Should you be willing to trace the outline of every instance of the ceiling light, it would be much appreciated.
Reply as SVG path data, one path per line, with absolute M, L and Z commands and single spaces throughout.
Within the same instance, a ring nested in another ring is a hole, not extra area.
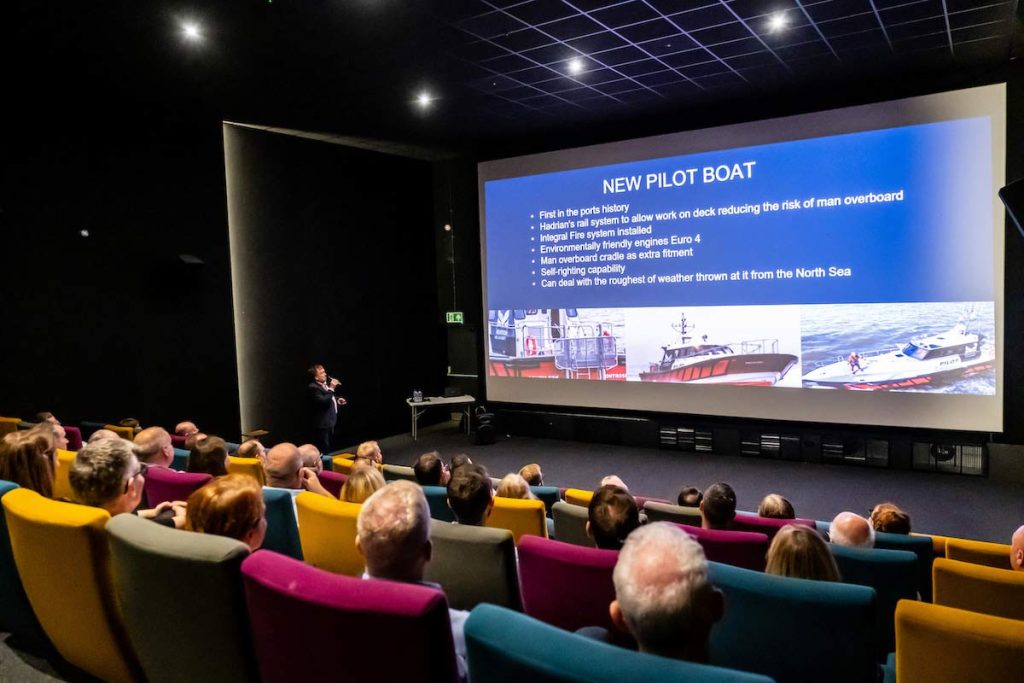
M 784 29 L 787 23 L 787 19 L 784 12 L 777 12 L 770 17 L 768 24 L 769 31 L 776 32 Z
M 568 63 L 568 71 L 570 75 L 576 75 L 580 73 L 584 70 L 585 66 L 584 62 L 581 58 L 575 57 L 570 59 Z
M 192 22 L 187 22 L 181 25 L 182 32 L 185 38 L 191 41 L 197 41 L 202 38 L 199 26 Z
M 416 102 L 421 108 L 425 108 L 429 107 L 433 100 L 433 99 L 429 93 L 423 90 L 416 98 Z

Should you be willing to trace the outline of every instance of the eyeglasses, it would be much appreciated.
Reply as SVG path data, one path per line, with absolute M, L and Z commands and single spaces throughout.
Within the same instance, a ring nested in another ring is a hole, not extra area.
M 133 474 L 129 476 L 125 483 L 124 492 L 127 493 L 133 480 L 140 475 L 144 477 L 149 467 L 147 463 L 139 463 L 139 469 Z

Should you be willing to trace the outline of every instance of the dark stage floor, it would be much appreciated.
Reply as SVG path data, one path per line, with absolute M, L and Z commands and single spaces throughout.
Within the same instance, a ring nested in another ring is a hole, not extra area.
M 736 489 L 740 510 L 755 510 L 763 494 L 783 493 L 794 505 L 798 516 L 829 520 L 839 511 L 850 510 L 865 515 L 876 502 L 894 501 L 910 513 L 915 531 L 1008 543 L 1013 530 L 1024 522 L 1024 496 L 1019 485 L 993 481 L 980 477 L 791 462 L 641 448 L 522 437 L 503 438 L 493 445 L 477 446 L 451 422 L 420 430 L 420 439 L 414 443 L 408 433 L 380 440 L 385 462 L 410 466 L 421 453 L 437 448 L 446 459 L 460 452 L 467 452 L 474 461 L 486 466 L 493 477 L 500 477 L 532 461 L 541 464 L 546 484 L 582 488 L 594 488 L 604 474 L 619 474 L 635 494 L 673 499 L 684 484 L 703 488 L 717 481 L 726 481 Z

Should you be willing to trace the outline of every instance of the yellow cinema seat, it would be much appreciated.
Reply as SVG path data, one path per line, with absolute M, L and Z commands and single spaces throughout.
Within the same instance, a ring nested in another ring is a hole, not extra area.
M 343 474 L 348 475 L 351 473 L 351 469 L 354 463 L 354 457 L 350 454 L 342 454 L 332 458 L 332 467 L 333 471 Z
M 338 500 L 310 492 L 303 492 L 296 497 L 296 503 L 300 542 L 302 547 L 304 560 L 311 565 L 331 572 L 352 576 L 360 576 L 364 570 L 365 562 L 355 547 L 356 529 L 356 520 L 362 505 Z
M 59 449 L 56 450 L 57 459 L 53 487 L 53 498 L 59 500 L 63 499 L 68 500 L 73 500 L 72 491 L 69 480 L 69 474 L 70 468 L 77 456 L 76 452 Z
M 949 539 L 949 537 L 932 534 L 925 534 L 913 532 L 912 531 L 911 536 L 927 536 L 932 539 L 933 547 L 933 555 L 935 558 L 946 557 L 946 544 Z
M 59 652 L 67 661 L 99 679 L 116 683 L 145 680 L 127 636 L 116 600 L 110 572 L 108 539 L 105 527 L 110 518 L 106 510 L 52 500 L 26 489 L 16 489 L 6 494 L 2 500 L 9 530 L 13 555 L 27 595 L 41 625 Z
M 539 500 L 518 499 L 495 497 L 491 513 L 485 522 L 486 527 L 510 530 L 513 534 L 515 543 L 519 543 L 521 537 L 525 535 L 533 535 L 547 538 L 547 529 L 545 508 L 543 502 Z
M 134 429 L 131 427 L 109 424 L 105 424 L 102 428 L 112 431 L 122 438 L 126 439 L 129 441 L 134 441 L 135 433 Z
M 933 563 L 933 600 L 935 604 L 1012 619 L 1024 620 L 1024 576 L 1024 572 L 1000 569 L 972 563 L 940 558 Z M 1022 620 L 1020 629 L 1024 629 Z
M 19 418 L 0 417 L 0 438 L 9 433 L 15 433 L 18 429 L 18 425 L 23 421 Z
M 265 475 L 262 461 L 257 458 L 248 458 L 232 456 L 228 456 L 229 463 L 227 469 L 229 474 L 241 474 L 253 477 L 261 486 L 265 485 Z
M 1024 666 L 1024 624 L 1019 621 L 911 600 L 900 600 L 895 615 L 896 641 L 896 680 L 909 683 L 924 681 L 928 683 L 1003 683 L 1019 679 Z
M 966 562 L 1008 570 L 1012 569 L 1009 558 L 1011 545 L 954 538 L 948 538 L 946 544 L 946 558 Z
M 590 502 L 593 496 L 593 491 L 584 490 L 572 488 L 566 488 L 564 496 L 564 500 L 568 503 L 585 507 L 589 507 Z

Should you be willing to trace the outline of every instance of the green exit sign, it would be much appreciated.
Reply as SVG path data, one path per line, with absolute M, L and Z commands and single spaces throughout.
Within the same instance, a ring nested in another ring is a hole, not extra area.
M 455 311 L 451 311 L 446 313 L 446 322 L 449 324 L 464 324 L 464 316 L 462 312 Z

